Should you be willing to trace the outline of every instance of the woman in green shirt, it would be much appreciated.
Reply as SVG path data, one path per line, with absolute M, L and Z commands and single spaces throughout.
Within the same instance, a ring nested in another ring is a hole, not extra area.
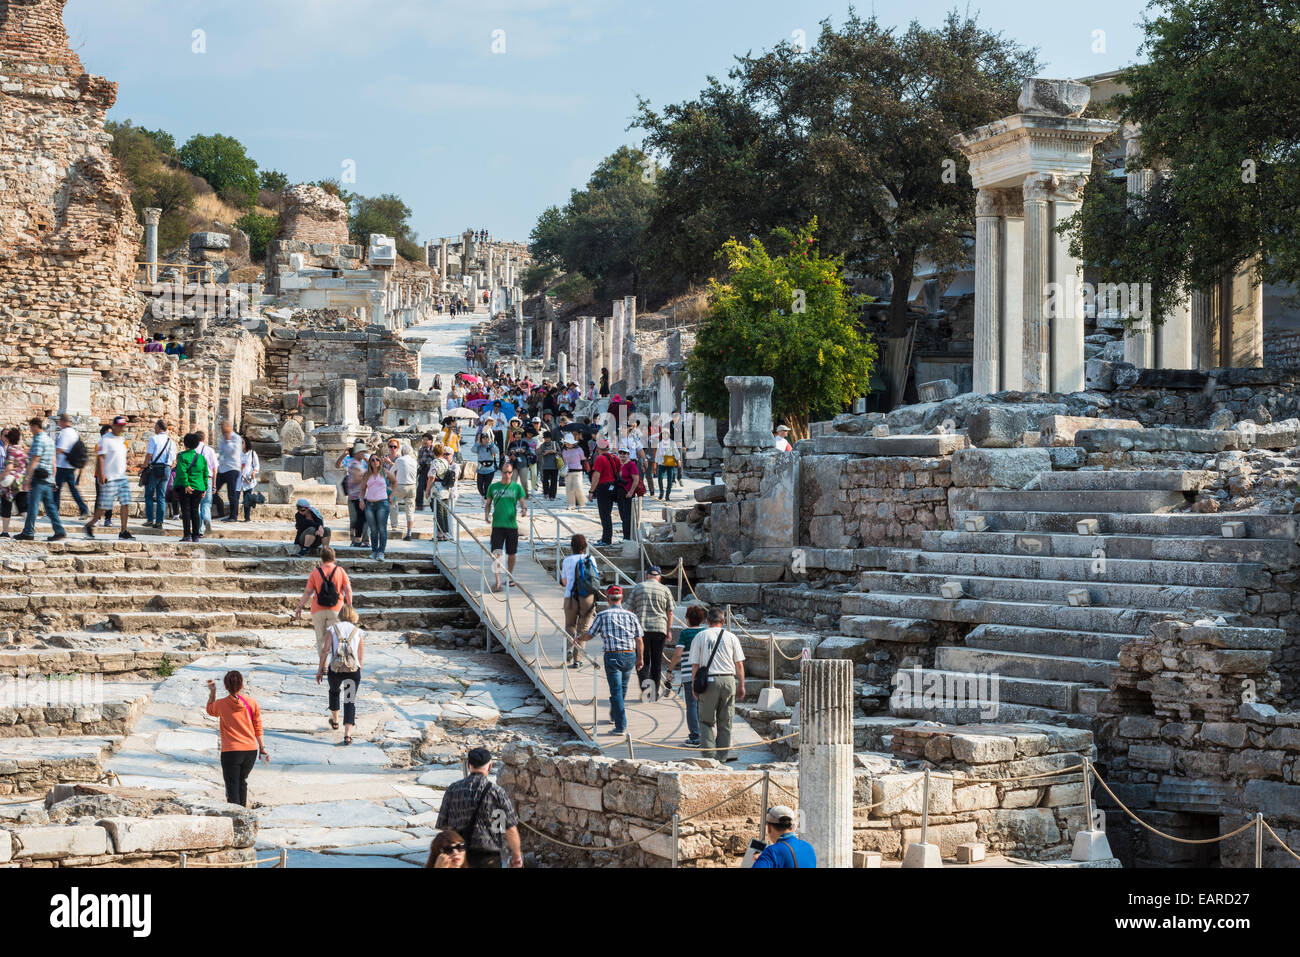
M 196 542 L 202 538 L 199 508 L 208 488 L 208 468 L 206 459 L 196 449 L 200 441 L 194 432 L 184 436 L 185 450 L 178 456 L 175 469 L 174 489 L 179 503 L 183 528 L 182 542 Z
M 673 666 L 677 673 L 677 679 L 684 698 L 689 736 L 685 743 L 687 747 L 697 747 L 699 742 L 699 727 L 697 702 L 694 694 L 690 668 L 688 664 L 691 645 L 696 636 L 705 629 L 706 615 L 705 610 L 697 605 L 691 605 L 686 612 L 687 627 L 682 629 L 677 637 L 675 655 Z

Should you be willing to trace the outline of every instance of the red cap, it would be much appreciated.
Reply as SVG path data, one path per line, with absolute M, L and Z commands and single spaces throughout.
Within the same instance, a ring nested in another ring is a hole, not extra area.
M 616 584 L 615 585 L 611 585 L 607 588 L 606 593 L 609 597 L 617 596 L 621 597 L 623 592 L 622 588 Z

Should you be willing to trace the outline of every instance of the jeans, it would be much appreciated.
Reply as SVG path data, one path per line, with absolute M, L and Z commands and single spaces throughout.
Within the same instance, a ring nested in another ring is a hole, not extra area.
M 84 516 L 88 514 L 89 510 L 81 495 L 77 486 L 76 476 L 77 470 L 70 467 L 56 468 L 55 479 L 54 500 L 56 511 L 61 503 L 61 489 L 65 483 L 69 486 L 73 499 L 77 505 L 80 514 Z
M 327 671 L 328 689 L 328 710 L 337 713 L 342 696 L 343 713 L 342 725 L 356 725 L 356 709 L 355 702 L 361 675 L 360 670 L 353 672 L 343 672 Z
M 254 494 L 254 490 L 245 490 L 242 494 L 243 509 L 245 521 L 251 521 L 251 513 L 253 505 L 250 497 Z
M 677 478 L 677 467 L 660 465 L 657 469 L 657 481 L 659 489 L 659 497 L 666 498 L 671 495 L 672 488 Z
M 217 491 L 225 491 L 224 498 L 227 506 L 225 521 L 236 521 L 238 509 L 238 494 L 237 487 L 241 471 L 237 469 L 219 473 L 217 477 Z
M 365 544 L 369 543 L 365 511 L 362 507 L 359 499 L 348 498 L 348 503 L 350 523 L 350 532 L 353 540 Z
M 170 470 L 156 470 L 162 474 L 155 476 L 155 470 L 151 467 L 146 471 L 144 486 L 144 498 L 146 523 L 162 523 L 166 517 L 166 496 L 167 482 Z
M 202 524 L 200 516 L 201 503 L 205 494 L 201 492 L 182 489 L 178 489 L 177 493 L 179 501 L 182 525 L 183 537 L 194 538 L 199 537 L 202 533 Z
M 211 522 L 213 491 L 210 487 L 209 489 L 205 491 L 200 504 L 199 514 L 200 520 L 200 530 Z
M 227 803 L 247 807 L 247 779 L 256 763 L 258 750 L 248 750 L 246 751 L 222 751 L 221 756 L 221 763 L 226 792 Z
M 662 670 L 662 653 L 667 637 L 666 633 L 646 631 L 644 635 L 644 663 L 638 674 L 639 680 L 643 682 L 648 678 L 652 680 L 656 689 L 660 686 Z
M 25 536 L 33 536 L 39 511 L 43 504 L 55 535 L 65 535 L 65 530 L 60 520 L 55 502 L 54 485 L 49 481 L 39 482 L 33 481 L 27 500 L 27 510 L 23 534 Z
M 476 475 L 476 483 L 480 496 L 486 500 L 488 490 L 492 482 L 493 474 L 492 470 L 479 470 Z
M 625 699 L 631 673 L 635 669 L 636 657 L 635 652 L 605 652 L 604 657 L 604 665 L 610 693 L 610 713 L 614 726 L 613 733 L 622 733 L 626 731 L 626 722 Z
M 633 507 L 634 499 L 619 491 L 616 497 L 616 502 L 622 524 L 623 540 L 630 540 L 634 538 L 632 525 Z
M 612 483 L 601 483 L 595 487 L 594 494 L 597 504 L 602 530 L 601 543 L 611 543 L 613 534 L 612 513 L 615 501 L 615 491 Z
M 684 679 L 682 683 L 682 689 L 684 698 L 689 738 L 693 741 L 699 741 L 700 728 L 698 712 L 698 702 L 694 693 L 691 672 L 689 668 L 684 671 Z
M 450 534 L 450 519 L 449 514 L 450 500 L 446 498 L 435 497 L 434 503 L 436 510 L 436 521 L 438 530 L 445 534 Z
M 365 502 L 365 513 L 366 525 L 370 538 L 370 548 L 377 553 L 383 553 L 386 549 L 388 537 L 388 520 L 391 509 L 390 504 L 387 499 Z

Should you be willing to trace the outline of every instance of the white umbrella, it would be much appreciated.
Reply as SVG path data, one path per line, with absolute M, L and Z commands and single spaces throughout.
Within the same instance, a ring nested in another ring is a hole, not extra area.
M 459 407 L 448 413 L 449 417 L 476 421 L 480 418 L 474 411 L 463 407 Z

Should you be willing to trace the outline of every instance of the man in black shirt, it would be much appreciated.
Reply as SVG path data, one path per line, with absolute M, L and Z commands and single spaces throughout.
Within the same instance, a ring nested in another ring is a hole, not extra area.
M 518 827 L 518 817 L 506 791 L 489 779 L 492 757 L 486 748 L 476 747 L 467 756 L 468 776 L 448 787 L 443 797 L 436 825 L 439 829 L 450 828 L 460 833 L 467 843 L 467 863 L 470 868 L 500 868 L 503 842 L 510 853 L 510 868 L 523 867 Z

